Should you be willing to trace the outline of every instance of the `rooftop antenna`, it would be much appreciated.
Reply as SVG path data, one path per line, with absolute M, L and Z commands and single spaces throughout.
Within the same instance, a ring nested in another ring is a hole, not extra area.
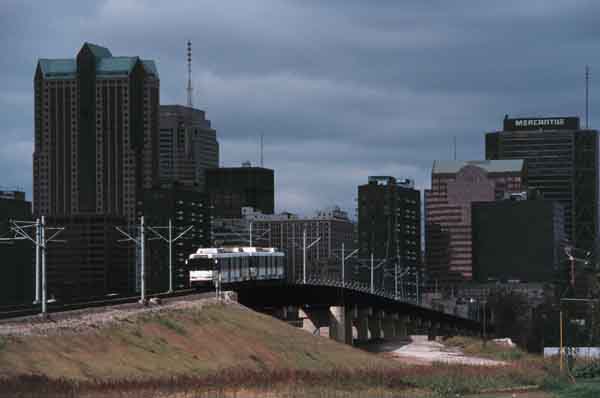
M 453 139 L 454 154 L 454 158 L 455 162 L 457 158 L 456 152 L 457 154 L 457 149 L 456 136 L 454 136 Z
M 191 66 L 192 54 L 191 45 L 191 41 L 187 40 L 187 59 L 188 73 L 187 94 L 187 106 L 192 108 L 193 104 L 193 93 L 191 75 L 192 71 Z
M 264 158 L 263 154 L 264 152 L 263 147 L 264 149 L 263 143 L 263 139 L 264 135 L 265 134 L 261 133 L 260 138 L 260 167 L 262 168 L 264 165 L 263 160 L 264 162 Z
M 589 127 L 589 65 L 586 65 L 585 68 L 585 126 L 587 130 Z

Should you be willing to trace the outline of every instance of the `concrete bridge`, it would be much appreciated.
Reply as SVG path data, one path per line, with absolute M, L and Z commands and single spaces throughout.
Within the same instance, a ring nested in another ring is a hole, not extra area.
M 388 339 L 402 337 L 417 333 L 431 336 L 476 335 L 481 331 L 481 324 L 473 320 L 441 312 L 410 301 L 397 298 L 385 291 L 373 291 L 366 286 L 353 282 L 344 283 L 337 281 L 322 279 L 310 279 L 306 281 L 247 281 L 225 285 L 222 287 L 237 292 L 239 302 L 247 306 L 273 315 L 317 333 L 322 328 L 329 328 L 329 336 L 337 341 L 349 344 L 364 342 L 374 339 Z

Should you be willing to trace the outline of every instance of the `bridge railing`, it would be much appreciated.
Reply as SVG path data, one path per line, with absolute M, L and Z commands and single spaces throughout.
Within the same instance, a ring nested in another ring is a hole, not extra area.
M 348 281 L 342 282 L 341 280 L 337 279 L 308 276 L 305 282 L 301 277 L 294 282 L 300 285 L 306 284 L 311 285 L 337 287 L 357 291 L 383 297 L 400 302 L 408 303 L 418 305 L 417 300 L 399 296 L 394 293 L 384 289 L 378 288 L 371 289 L 370 285 L 368 284 L 356 281 Z

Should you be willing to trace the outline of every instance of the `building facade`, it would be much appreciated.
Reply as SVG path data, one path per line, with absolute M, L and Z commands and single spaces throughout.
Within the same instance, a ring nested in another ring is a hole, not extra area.
M 108 294 L 114 293 L 124 295 L 132 292 L 134 285 L 134 250 L 130 243 L 119 242 L 124 238 L 114 227 L 127 228 L 127 218 L 105 215 L 78 215 L 71 216 L 55 216 L 47 218 L 46 223 L 47 227 L 61 227 L 65 229 L 59 234 L 61 242 L 49 243 L 47 251 L 47 296 L 63 302 L 79 301 L 94 298 L 101 298 Z
M 75 59 L 39 59 L 34 78 L 35 96 L 35 146 L 33 158 L 34 184 L 34 214 L 50 216 L 70 216 L 80 214 L 123 216 L 134 222 L 137 199 L 144 188 L 150 188 L 158 179 L 158 125 L 159 79 L 154 62 L 136 57 L 116 57 L 106 48 L 85 42 Z
M 306 231 L 306 271 L 307 277 L 313 276 L 340 278 L 341 266 L 342 244 L 347 255 L 354 249 L 354 225 L 349 219 L 346 213 L 338 208 L 326 211 L 321 211 L 312 217 L 300 217 L 287 213 L 265 220 L 258 219 L 253 221 L 253 225 L 268 238 L 268 246 L 278 248 L 284 252 L 286 256 L 288 275 L 299 279 L 303 277 L 303 241 L 304 231 Z
M 176 182 L 192 190 L 206 191 L 206 169 L 219 167 L 219 146 L 216 136 L 216 132 L 211 126 L 210 120 L 206 119 L 205 112 L 201 110 L 179 105 L 160 105 L 159 161 L 159 174 L 161 183 L 169 183 Z
M 303 256 L 304 232 L 306 231 L 306 266 L 307 277 L 314 276 L 340 278 L 342 247 L 347 255 L 354 250 L 354 223 L 348 218 L 347 213 L 336 207 L 316 212 L 315 216 L 303 217 L 290 213 L 266 214 L 245 206 L 243 210 L 243 217 L 239 219 L 214 219 L 214 234 L 216 246 L 243 246 L 276 247 L 285 253 L 288 277 L 294 279 L 303 278 Z
M 539 190 L 545 199 L 558 202 L 563 206 L 565 213 L 565 229 L 566 237 L 574 246 L 587 250 L 595 248 L 599 228 L 598 195 L 599 184 L 598 163 L 598 131 L 588 129 L 580 129 L 578 117 L 556 118 L 530 118 L 516 119 L 505 117 L 503 131 L 486 133 L 486 159 L 525 159 L 527 166 L 527 184 L 529 188 Z
M 368 184 L 358 186 L 358 241 L 361 257 L 369 257 L 372 253 L 375 258 L 382 259 L 393 259 L 402 267 L 421 267 L 421 202 L 420 191 L 414 188 L 414 182 L 410 180 L 399 181 L 392 177 L 369 177 Z
M 34 301 L 35 283 L 34 258 L 35 249 L 32 242 L 21 240 L 0 242 L 0 306 L 20 304 L 30 304 Z M 4 237 L 11 237 L 15 235 L 11 230 L 10 220 L 27 221 L 32 220 L 31 203 L 25 200 L 25 192 L 13 190 L 0 190 L 0 234 Z
M 523 160 L 495 160 L 491 161 L 435 161 L 432 170 L 431 189 L 425 191 L 426 261 L 428 275 L 430 282 L 443 288 L 448 288 L 455 284 L 472 279 L 472 248 L 471 203 L 492 201 L 503 198 L 508 193 L 516 193 L 524 190 L 523 177 L 525 170 Z
M 85 42 L 75 59 L 39 59 L 34 78 L 34 91 L 35 138 L 33 160 L 33 209 L 35 216 L 47 216 L 50 223 L 65 227 L 65 236 L 70 236 L 67 250 L 49 248 L 48 255 L 49 290 L 61 296 L 76 299 L 78 294 L 89 296 L 131 285 L 132 280 L 109 281 L 108 274 L 129 278 L 133 268 L 133 259 L 125 260 L 132 251 L 112 243 L 115 225 L 131 225 L 136 223 L 137 208 L 145 191 L 158 182 L 158 158 L 159 76 L 154 62 L 134 56 L 115 56 L 106 48 Z
M 505 283 L 530 283 L 535 282 L 550 283 L 554 281 L 564 259 L 564 211 L 560 203 L 537 199 L 512 199 L 489 202 L 472 202 L 472 240 L 473 262 L 473 280 L 480 283 L 496 282 Z
M 189 288 L 189 277 L 185 262 L 189 255 L 195 252 L 198 248 L 211 246 L 213 240 L 212 235 L 212 217 L 207 195 L 203 192 L 187 190 L 177 186 L 168 186 L 145 191 L 143 202 L 139 215 L 144 215 L 146 224 L 168 239 L 168 231 L 169 219 L 172 224 L 172 239 L 177 237 L 191 227 L 192 228 L 172 245 L 173 290 Z M 169 258 L 168 243 L 162 239 L 147 241 L 146 259 L 147 269 L 146 287 L 152 292 L 164 292 L 168 290 L 169 276 Z M 151 231 L 146 231 L 148 239 L 159 237 Z
M 242 218 L 242 207 L 251 207 L 265 214 L 274 214 L 274 170 L 260 167 L 251 167 L 249 163 L 241 167 L 215 168 L 206 170 L 206 186 L 215 218 Z

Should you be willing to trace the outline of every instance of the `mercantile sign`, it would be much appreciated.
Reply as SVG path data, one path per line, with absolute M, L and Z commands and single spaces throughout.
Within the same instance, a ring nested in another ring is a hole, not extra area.
M 550 118 L 504 118 L 504 131 L 542 130 L 579 130 L 579 117 L 552 117 Z

